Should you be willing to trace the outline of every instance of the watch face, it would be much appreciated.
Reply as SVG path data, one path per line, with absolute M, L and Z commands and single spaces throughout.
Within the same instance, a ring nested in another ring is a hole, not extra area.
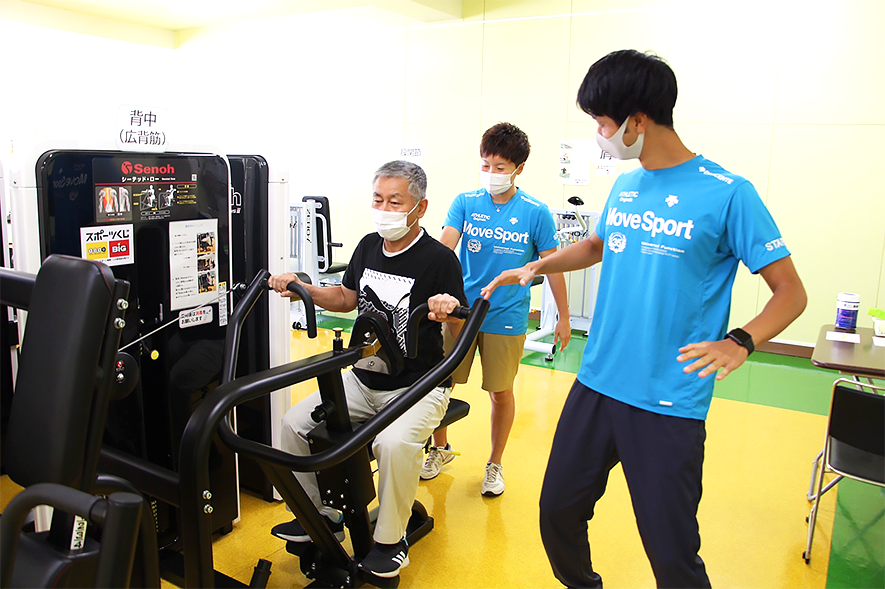
M 736 343 L 746 348 L 750 354 L 754 350 L 754 346 L 751 335 L 742 329 L 736 328 L 727 333 L 727 337 Z

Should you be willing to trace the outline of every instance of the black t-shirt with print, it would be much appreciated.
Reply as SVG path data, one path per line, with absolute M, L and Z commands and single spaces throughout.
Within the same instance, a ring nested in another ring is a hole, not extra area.
M 457 298 L 463 306 L 467 304 L 464 292 L 461 266 L 454 252 L 422 231 L 420 238 L 408 249 L 392 256 L 383 253 L 383 239 L 376 233 L 365 235 L 355 250 L 342 280 L 343 286 L 358 293 L 358 313 L 371 311 L 382 314 L 395 329 L 400 349 L 406 354 L 405 338 L 409 314 L 435 294 L 448 294 Z M 419 326 L 418 353 L 415 359 L 406 358 L 404 371 L 395 376 L 354 368 L 355 375 L 368 387 L 381 390 L 390 390 L 410 386 L 441 361 L 444 355 L 441 323 L 424 319 Z

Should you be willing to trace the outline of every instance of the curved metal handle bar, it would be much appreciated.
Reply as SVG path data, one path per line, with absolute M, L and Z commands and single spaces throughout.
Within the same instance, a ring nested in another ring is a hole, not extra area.
M 427 303 L 423 303 L 415 308 L 409 316 L 406 335 L 407 357 L 413 359 L 417 357 L 418 349 L 418 328 L 422 320 L 426 320 L 429 309 Z M 462 319 L 466 319 L 470 316 L 471 308 L 463 306 L 457 306 L 449 315 Z
M 271 276 L 267 270 L 260 270 L 250 283 L 243 297 L 233 310 L 225 336 L 225 343 L 223 359 L 223 369 L 221 382 L 225 383 L 233 380 L 236 370 L 241 334 L 246 318 L 261 295 L 267 288 L 267 279 Z
M 304 305 L 307 325 L 308 337 L 312 339 L 317 337 L 316 312 L 314 303 L 312 298 L 305 287 L 293 281 L 287 285 L 287 289 L 291 292 L 296 293 Z
M 121 565 L 114 568 L 113 563 L 125 558 L 130 550 L 134 555 L 135 535 L 144 500 L 140 494 L 128 492 L 113 492 L 107 498 L 95 496 L 73 488 L 53 483 L 38 483 L 24 489 L 8 504 L 0 521 L 0 541 L 3 547 L 0 563 L 0 586 L 5 588 L 10 586 L 21 529 L 30 510 L 39 505 L 48 505 L 67 513 L 79 515 L 91 523 L 105 526 L 105 539 L 112 545 L 99 556 L 99 566 L 96 578 L 97 586 L 118 586 L 129 579 L 131 571 L 131 561 L 128 567 Z
M 235 378 L 241 335 L 246 319 L 260 296 L 268 289 L 267 281 L 271 274 L 266 270 L 261 269 L 256 275 L 247 288 L 242 298 L 236 306 L 231 316 L 225 338 L 221 383 L 227 383 Z M 286 288 L 292 292 L 296 292 L 304 304 L 309 338 L 316 338 L 317 332 L 315 306 L 311 296 L 304 287 L 293 281 Z
M 449 355 L 420 379 L 407 391 L 366 422 L 343 444 L 317 454 L 306 456 L 296 456 L 256 442 L 242 438 L 235 434 L 228 423 L 221 424 L 225 416 L 236 405 L 355 362 L 362 356 L 359 348 L 336 354 L 329 352 L 304 360 L 254 374 L 222 385 L 203 401 L 189 421 L 182 440 L 182 472 L 188 472 L 188 466 L 196 466 L 199 446 L 207 445 L 216 428 L 224 443 L 236 452 L 240 452 L 258 460 L 284 466 L 292 470 L 305 472 L 325 469 L 353 455 L 421 398 L 451 375 L 466 355 L 481 326 L 489 305 L 484 299 L 477 299 L 460 337 Z

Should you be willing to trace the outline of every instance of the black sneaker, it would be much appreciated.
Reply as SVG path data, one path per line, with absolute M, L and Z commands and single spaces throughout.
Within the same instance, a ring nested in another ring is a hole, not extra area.
M 362 561 L 358 565 L 360 569 L 382 578 L 392 578 L 399 574 L 400 569 L 409 565 L 408 550 L 408 544 L 405 538 L 396 544 L 381 544 L 376 542 L 373 548 Z
M 292 521 L 279 524 L 273 527 L 271 531 L 272 535 L 282 540 L 294 542 L 311 542 L 312 538 L 307 533 L 303 527 L 297 520 L 293 519 Z M 327 515 L 323 514 L 326 523 L 338 541 L 343 542 L 345 538 L 343 517 L 339 522 L 333 522 Z

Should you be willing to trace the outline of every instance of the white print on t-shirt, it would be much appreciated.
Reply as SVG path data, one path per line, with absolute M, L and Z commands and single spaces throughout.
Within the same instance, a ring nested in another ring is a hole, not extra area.
M 415 282 L 414 278 L 389 274 L 366 268 L 359 280 L 359 286 L 358 305 L 360 313 L 370 311 L 382 315 L 395 330 L 398 344 L 404 353 L 406 350 L 405 333 L 407 329 L 411 289 Z
M 620 253 L 624 251 L 626 247 L 627 238 L 623 233 L 615 232 L 610 235 L 608 239 L 608 246 L 611 251 L 615 253 Z
M 529 244 L 529 232 L 518 232 L 505 230 L 501 227 L 497 227 L 493 229 L 490 227 L 479 227 L 475 226 L 469 221 L 465 221 L 463 227 L 462 233 L 467 236 L 474 237 L 482 237 L 488 239 L 494 239 L 504 244 L 511 242 Z
M 650 210 L 645 211 L 642 215 L 638 213 L 627 213 L 618 211 L 616 207 L 611 207 L 608 212 L 605 224 L 609 226 L 621 226 L 626 228 L 641 229 L 649 233 L 653 237 L 660 233 L 667 235 L 681 237 L 687 240 L 691 240 L 691 231 L 694 227 L 693 220 L 681 221 L 656 216 L 654 212 Z
M 734 178 L 729 178 L 721 174 L 717 173 L 711 172 L 703 166 L 698 167 L 698 171 L 706 175 L 711 176 L 725 183 L 730 185 L 734 182 Z

